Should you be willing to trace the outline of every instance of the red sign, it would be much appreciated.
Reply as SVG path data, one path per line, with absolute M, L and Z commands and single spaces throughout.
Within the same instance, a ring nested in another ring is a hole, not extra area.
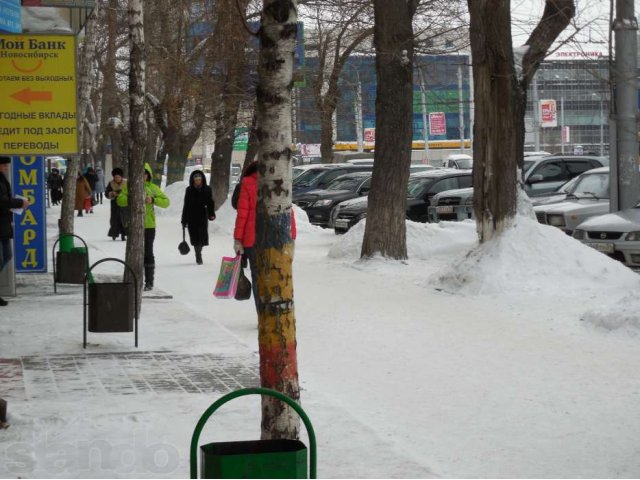
M 435 112 L 429 114 L 429 136 L 446 135 L 446 116 L 444 112 Z
M 364 131 L 364 142 L 369 143 L 375 143 L 375 128 L 365 128 Z
M 557 127 L 557 114 L 556 101 L 552 99 L 546 100 L 540 100 L 539 104 L 540 106 L 540 115 L 541 127 L 545 128 L 550 127 Z

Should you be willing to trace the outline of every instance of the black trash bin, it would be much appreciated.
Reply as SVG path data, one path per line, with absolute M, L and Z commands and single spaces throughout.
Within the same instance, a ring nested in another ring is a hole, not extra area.
M 86 348 L 87 340 L 87 331 L 95 333 L 135 332 L 135 346 L 138 347 L 138 314 L 137 310 L 138 296 L 138 281 L 132 268 L 120 259 L 108 258 L 94 263 L 89 269 L 85 278 L 84 301 L 84 338 L 83 347 Z M 94 268 L 99 264 L 111 261 L 121 263 L 131 274 L 133 282 L 90 282 L 91 274 Z
M 57 293 L 57 283 L 82 285 L 88 270 L 88 247 L 85 241 L 77 235 L 73 234 L 61 234 L 54 244 L 52 253 L 54 278 L 54 293 Z M 78 239 L 83 243 L 84 247 L 73 247 L 73 241 L 74 237 Z M 60 248 L 56 253 L 56 247 L 60 244 Z

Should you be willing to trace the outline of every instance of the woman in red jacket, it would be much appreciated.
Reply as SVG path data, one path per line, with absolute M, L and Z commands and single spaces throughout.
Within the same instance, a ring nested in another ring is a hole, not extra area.
M 247 259 L 250 267 L 252 284 L 252 290 L 257 311 L 258 309 L 257 272 L 255 242 L 256 234 L 256 216 L 258 175 L 257 170 L 258 164 L 256 160 L 247 166 L 242 176 L 237 206 L 237 213 L 234 232 L 234 251 L 239 255 L 243 255 L 243 259 Z M 292 240 L 296 240 L 296 232 L 295 217 L 292 208 L 291 213 L 291 236 Z

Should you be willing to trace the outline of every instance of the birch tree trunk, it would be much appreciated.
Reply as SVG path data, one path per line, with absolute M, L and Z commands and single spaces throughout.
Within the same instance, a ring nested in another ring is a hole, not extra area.
M 258 67 L 257 110 L 258 136 L 260 140 L 259 159 L 258 201 L 256 225 L 256 239 L 259 299 L 259 341 L 261 385 L 282 392 L 297 401 L 300 396 L 298 379 L 292 269 L 293 243 L 291 237 L 291 153 L 291 93 L 293 73 L 293 63 L 297 31 L 297 0 L 264 0 L 261 25 L 259 32 L 260 48 Z M 299 418 L 291 408 L 271 397 L 262 397 L 262 439 L 296 439 L 299 433 Z
M 392 259 L 407 259 L 405 220 L 406 216 L 407 188 L 411 158 L 413 102 L 413 69 L 414 39 L 412 23 L 418 0 L 403 0 L 391 2 L 383 0 L 374 0 L 375 23 L 374 30 L 374 41 L 376 52 L 377 89 L 376 98 L 376 144 L 371 188 L 368 198 L 368 210 L 361 256 L 367 258 L 379 254 Z
M 516 69 L 511 33 L 510 0 L 468 0 L 470 16 L 470 34 L 473 68 L 475 110 L 474 133 L 474 209 L 480 243 L 497 237 L 509 226 L 517 211 L 517 168 L 523 164 L 524 122 L 528 87 L 547 51 L 575 14 L 574 0 L 546 0 L 544 12 L 541 19 L 526 42 L 521 64 Z
M 95 78 L 95 71 L 93 67 L 95 60 L 95 23 L 98 13 L 98 4 L 87 21 L 85 38 L 80 56 L 80 64 L 78 70 L 78 84 L 79 92 L 77 110 L 79 130 L 78 144 L 83 150 L 85 137 L 84 132 L 84 121 L 90 100 Z M 79 169 L 80 155 L 68 159 L 67 170 L 65 175 L 60 224 L 60 233 L 74 233 L 74 213 L 76 186 L 76 179 Z
M 145 50 L 143 24 L 143 0 L 128 0 L 130 52 L 129 79 L 129 106 L 130 112 L 129 135 L 128 205 L 130 216 L 129 229 L 126 248 L 126 261 L 134 271 L 138 280 L 138 298 L 140 302 L 142 290 L 144 247 L 144 219 L 145 215 L 144 174 L 144 165 L 147 127 L 146 123 L 145 100 Z M 140 303 L 136 306 L 139 312 Z

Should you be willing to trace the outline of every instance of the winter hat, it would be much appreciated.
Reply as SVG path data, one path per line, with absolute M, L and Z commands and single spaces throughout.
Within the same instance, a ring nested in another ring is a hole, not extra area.
M 0 164 L 10 164 L 11 162 L 11 157 L 7 156 L 0 156 Z
M 202 174 L 198 173 L 194 174 L 193 177 L 194 181 L 196 179 L 200 179 L 202 180 L 204 178 Z
M 114 176 L 118 175 L 123 176 L 123 170 L 121 168 L 117 167 L 112 170 L 112 176 Z

